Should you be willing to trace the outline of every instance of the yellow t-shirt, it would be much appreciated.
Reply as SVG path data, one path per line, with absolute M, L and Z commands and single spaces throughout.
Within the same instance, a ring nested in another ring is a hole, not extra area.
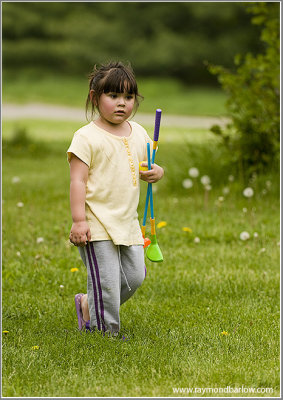
M 138 219 L 137 209 L 139 201 L 140 188 L 139 175 L 139 162 L 147 159 L 147 141 L 151 146 L 151 154 L 153 143 L 144 128 L 135 122 L 129 121 L 131 128 L 131 133 L 129 137 L 122 137 L 114 135 L 99 127 L 93 121 L 79 129 L 75 133 L 67 153 L 69 163 L 73 153 L 89 167 L 88 179 L 86 189 L 86 218 L 90 228 L 92 241 L 105 240 L 111 240 L 117 245 L 136 245 L 144 243 Z

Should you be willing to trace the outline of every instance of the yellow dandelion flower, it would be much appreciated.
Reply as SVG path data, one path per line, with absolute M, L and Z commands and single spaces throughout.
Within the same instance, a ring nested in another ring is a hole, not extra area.
M 162 221 L 157 224 L 157 228 L 162 228 L 166 226 L 167 224 L 167 222 L 163 221 Z
M 185 232 L 192 233 L 192 229 L 189 227 L 184 227 L 181 229 Z
M 228 336 L 230 334 L 226 331 L 224 331 L 220 333 L 222 334 L 220 335 L 224 336 Z
M 4 329 L 3 334 L 7 335 L 9 332 L 10 331 L 5 330 Z
M 32 350 L 38 350 L 39 348 L 39 346 L 35 345 L 37 346 L 32 346 Z
M 78 268 L 71 268 L 71 272 L 77 272 L 78 270 Z

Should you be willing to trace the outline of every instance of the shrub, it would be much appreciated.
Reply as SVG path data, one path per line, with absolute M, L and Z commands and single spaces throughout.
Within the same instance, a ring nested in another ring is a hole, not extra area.
M 211 131 L 221 136 L 233 155 L 233 161 L 238 163 L 242 170 L 250 174 L 257 172 L 272 165 L 274 160 L 278 161 L 280 134 L 280 39 L 280 12 L 279 3 L 272 3 L 248 3 L 247 10 L 253 14 L 252 23 L 262 25 L 261 38 L 263 45 L 263 52 L 254 56 L 249 53 L 244 56 L 236 55 L 235 60 L 236 71 L 232 72 L 220 66 L 211 65 L 207 67 L 211 73 L 217 75 L 220 83 L 228 95 L 227 106 L 228 112 L 232 122 L 222 129 L 217 125 L 212 127 Z

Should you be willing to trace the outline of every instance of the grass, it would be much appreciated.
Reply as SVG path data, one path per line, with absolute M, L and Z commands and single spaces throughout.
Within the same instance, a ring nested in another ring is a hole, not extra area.
M 193 87 L 182 85 L 177 79 L 138 78 L 139 90 L 145 99 L 140 106 L 140 112 L 150 113 L 157 108 L 161 108 L 166 114 L 189 115 L 198 115 L 217 116 L 226 114 L 225 106 L 226 96 L 219 88 L 197 87 Z M 83 108 L 85 103 L 88 89 L 88 81 L 86 77 L 81 78 L 46 74 L 34 71 L 31 73 L 22 73 L 16 76 L 12 76 L 6 71 L 4 71 L 2 80 L 3 90 L 2 99 L 3 103 L 15 103 L 23 104 L 29 102 L 37 102 L 64 105 Z
M 69 245 L 68 238 L 71 221 L 69 206 L 69 170 L 65 154 L 76 124 L 62 125 L 56 122 L 30 124 L 26 121 L 27 132 L 33 132 L 31 138 L 18 135 L 13 145 L 5 139 L 3 145 L 3 208 L 2 329 L 9 332 L 2 337 L 2 396 L 10 397 L 193 397 L 210 395 L 173 393 L 173 388 L 223 388 L 227 387 L 272 388 L 274 392 L 260 395 L 270 397 L 280 395 L 280 310 L 279 185 L 279 177 L 276 171 L 244 183 L 236 179 L 230 183 L 228 175 L 236 173 L 229 164 L 229 155 L 220 151 L 210 134 L 204 131 L 194 132 L 179 129 L 163 130 L 156 162 L 166 168 L 165 178 L 158 183 L 154 197 L 157 222 L 166 221 L 168 226 L 157 230 L 158 241 L 164 256 L 163 264 L 156 264 L 146 261 L 148 272 L 145 282 L 133 297 L 121 307 L 121 335 L 117 338 L 104 338 L 98 334 L 78 333 L 73 295 L 86 290 L 86 272 L 76 248 Z M 199 178 L 194 179 L 193 189 L 185 190 L 182 185 L 190 167 L 197 167 L 202 175 L 209 174 L 213 186 L 206 201 Z M 145 198 L 146 185 L 142 181 L 139 213 L 141 221 Z M 252 186 L 255 194 L 250 200 L 243 197 L 242 190 L 246 185 Z M 242 231 L 248 231 L 251 237 L 246 241 L 240 241 L 239 236 Z M 229 194 L 223 195 L 223 187 L 229 187 Z M 183 232 L 182 227 L 190 227 L 192 232 Z M 42 141 L 46 133 L 50 133 L 49 140 Z M 15 176 L 20 178 L 19 182 L 11 183 Z M 79 268 L 77 272 L 70 272 L 73 267 Z M 199 237 L 201 242 L 195 243 L 194 238 Z M 39 236 L 45 241 L 37 243 Z M 24 207 L 16 206 L 21 201 Z

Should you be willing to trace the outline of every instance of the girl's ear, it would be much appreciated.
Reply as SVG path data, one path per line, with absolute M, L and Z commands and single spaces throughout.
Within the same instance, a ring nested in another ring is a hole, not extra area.
M 95 97 L 94 90 L 91 89 L 89 93 L 91 102 L 96 106 L 97 105 L 96 102 L 97 104 Z

